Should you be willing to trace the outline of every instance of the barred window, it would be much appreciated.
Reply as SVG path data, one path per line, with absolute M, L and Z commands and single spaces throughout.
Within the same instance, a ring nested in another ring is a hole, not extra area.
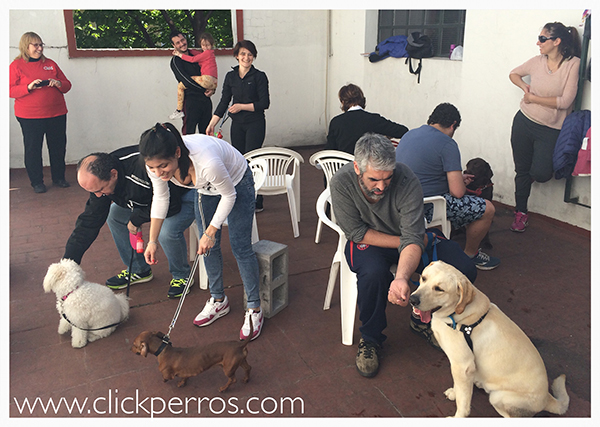
M 413 32 L 418 31 L 430 37 L 432 41 L 434 49 L 434 56 L 440 57 L 449 56 L 451 45 L 459 46 L 463 46 L 464 40 L 464 33 L 466 10 L 380 10 L 378 18 L 378 43 L 392 36 L 399 35 L 408 35 Z

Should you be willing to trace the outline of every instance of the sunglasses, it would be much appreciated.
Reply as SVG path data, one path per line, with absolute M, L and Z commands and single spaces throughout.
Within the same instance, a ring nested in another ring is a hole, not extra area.
M 555 37 L 548 37 L 540 35 L 538 36 L 538 40 L 540 43 L 544 43 L 549 40 L 554 40 L 557 38 Z

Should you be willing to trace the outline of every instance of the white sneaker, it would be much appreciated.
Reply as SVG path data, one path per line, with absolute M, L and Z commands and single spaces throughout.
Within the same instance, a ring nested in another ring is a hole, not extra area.
M 193 322 L 198 327 L 208 326 L 219 318 L 224 316 L 230 312 L 230 308 L 227 296 L 225 296 L 223 301 L 219 302 L 212 297 L 208 300 L 204 308 L 196 317 Z
M 179 118 L 184 117 L 184 113 L 183 112 L 179 110 L 175 110 L 169 117 L 169 119 L 173 120 Z
M 240 331 L 240 340 L 246 340 L 250 334 L 250 316 L 252 317 L 253 331 L 251 340 L 256 339 L 260 334 L 262 329 L 263 323 L 263 314 L 262 309 L 260 312 L 256 312 L 252 309 L 248 309 L 245 314 L 245 320 L 243 325 Z

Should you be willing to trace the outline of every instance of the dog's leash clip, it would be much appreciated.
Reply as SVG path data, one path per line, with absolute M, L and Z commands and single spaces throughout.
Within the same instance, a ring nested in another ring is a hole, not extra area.
M 451 320 L 452 321 L 452 325 L 447 325 L 449 326 L 453 329 L 456 329 L 457 324 L 453 316 L 454 314 L 454 313 L 448 316 Z

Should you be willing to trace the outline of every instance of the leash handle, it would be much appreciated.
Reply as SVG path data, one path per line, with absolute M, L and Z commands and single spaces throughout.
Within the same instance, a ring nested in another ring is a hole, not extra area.
M 228 110 L 226 110 L 224 115 L 219 126 L 218 132 L 213 135 L 220 139 L 224 138 L 223 137 L 222 134 L 221 130 L 222 131 L 223 124 L 226 122 L 229 117 L 229 115 Z

